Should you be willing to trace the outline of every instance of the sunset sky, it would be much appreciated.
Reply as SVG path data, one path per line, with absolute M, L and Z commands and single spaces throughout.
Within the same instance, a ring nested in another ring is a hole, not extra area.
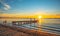
M 21 15 L 19 16 L 24 15 L 53 15 L 57 14 L 57 16 L 60 15 L 60 0 L 0 0 L 0 16 L 12 16 L 10 15 L 14 16 L 12 15 L 16 16 L 14 15 Z

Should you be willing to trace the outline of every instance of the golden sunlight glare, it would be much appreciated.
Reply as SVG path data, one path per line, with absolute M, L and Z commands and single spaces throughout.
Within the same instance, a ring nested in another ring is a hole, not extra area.
M 38 16 L 39 19 L 43 18 L 41 17 L 43 16 Z

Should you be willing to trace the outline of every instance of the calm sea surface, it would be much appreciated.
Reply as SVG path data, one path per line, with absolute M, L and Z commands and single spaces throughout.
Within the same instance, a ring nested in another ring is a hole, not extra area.
M 36 31 L 40 30 L 45 31 L 51 33 L 60 34 L 60 19 L 43 19 L 45 20 L 41 23 L 37 23 L 33 24 L 33 22 L 30 26 L 30 24 L 24 24 L 20 26 L 16 25 L 15 26 L 19 28 L 26 28 L 32 30 L 38 30 Z M 4 23 L 2 22 L 6 20 L 8 25 L 13 26 L 11 22 L 13 21 L 17 21 L 26 20 L 31 20 L 29 19 L 0 19 L 0 23 Z

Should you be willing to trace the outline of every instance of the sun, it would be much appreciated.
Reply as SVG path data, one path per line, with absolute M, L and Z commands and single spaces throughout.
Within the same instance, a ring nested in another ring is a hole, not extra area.
M 39 24 L 37 25 L 41 25 L 42 23 L 42 16 L 38 16 L 38 22 Z
M 43 18 L 41 17 L 43 16 L 38 16 L 39 19 Z

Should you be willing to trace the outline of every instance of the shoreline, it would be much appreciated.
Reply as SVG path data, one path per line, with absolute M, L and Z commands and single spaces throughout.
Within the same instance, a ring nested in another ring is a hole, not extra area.
M 43 36 L 60 36 L 60 35 L 58 35 L 46 32 L 39 31 L 26 29 L 27 28 L 22 29 L 24 28 L 18 28 L 14 26 L 11 26 L 13 27 L 3 25 L 4 27 L 9 28 L 16 31 L 26 33 L 27 34 L 40 36 L 40 35 Z M 1 25 L 2 25 L 2 24 L 1 23 Z

